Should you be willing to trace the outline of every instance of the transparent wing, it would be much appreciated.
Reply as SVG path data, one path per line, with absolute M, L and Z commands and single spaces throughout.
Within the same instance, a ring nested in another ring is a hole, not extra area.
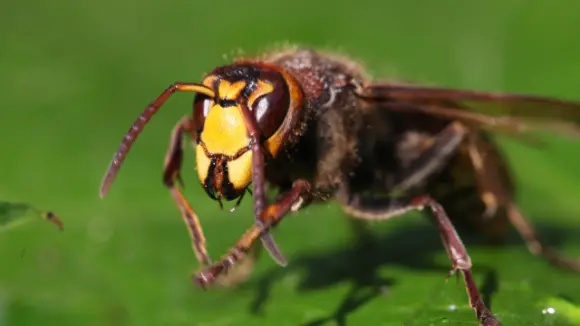
M 404 111 L 418 111 L 433 115 L 461 121 L 467 124 L 506 133 L 518 133 L 537 130 L 546 130 L 580 138 L 580 102 L 567 101 L 554 98 L 515 94 L 487 92 L 431 87 L 400 83 L 373 83 L 357 88 L 356 93 L 361 97 L 369 100 L 378 102 L 383 106 L 390 109 Z

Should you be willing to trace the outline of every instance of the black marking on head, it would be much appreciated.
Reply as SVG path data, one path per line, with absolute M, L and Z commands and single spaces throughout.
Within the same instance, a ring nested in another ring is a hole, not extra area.
M 225 199 L 229 201 L 236 199 L 241 195 L 241 192 L 237 191 L 229 179 L 228 168 L 227 163 L 229 162 L 230 158 L 220 154 L 215 154 L 210 156 L 210 164 L 207 175 L 203 185 L 204 189 L 210 198 L 217 200 Z
M 215 182 L 213 177 L 216 163 L 216 159 L 214 156 L 210 157 L 210 164 L 208 169 L 207 176 L 205 180 L 203 185 L 204 189 L 210 198 L 214 200 L 218 200 L 217 199 L 214 189 L 215 191 Z
M 219 84 L 220 80 L 226 80 L 231 83 L 234 83 L 238 81 L 243 80 L 247 83 L 241 94 L 242 96 L 247 97 L 254 91 L 257 85 L 257 81 L 260 77 L 260 68 L 252 65 L 242 64 L 235 64 L 233 65 L 224 66 L 216 68 L 212 72 L 212 74 L 218 77 L 214 82 L 214 89 L 218 89 Z
M 218 103 L 221 107 L 225 109 L 225 108 L 235 106 L 237 105 L 236 100 L 226 100 L 220 99 L 219 98 Z

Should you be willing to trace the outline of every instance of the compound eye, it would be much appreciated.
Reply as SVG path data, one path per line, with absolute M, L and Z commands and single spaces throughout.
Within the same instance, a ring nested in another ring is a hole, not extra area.
M 213 105 L 213 99 L 212 99 L 206 95 L 202 94 L 196 94 L 193 107 L 194 109 L 194 122 L 196 130 L 199 134 L 202 131 L 204 122 L 208 114 L 210 109 Z
M 268 138 L 272 136 L 281 126 L 289 109 L 290 101 L 289 89 L 282 77 L 278 72 L 269 72 L 261 72 L 259 84 L 260 86 L 255 92 L 265 92 L 257 97 L 251 104 L 254 116 L 262 133 L 263 137 Z

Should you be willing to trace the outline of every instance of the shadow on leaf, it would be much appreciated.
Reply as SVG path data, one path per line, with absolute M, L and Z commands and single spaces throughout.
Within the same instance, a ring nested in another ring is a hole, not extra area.
M 269 299 L 271 286 L 286 275 L 298 271 L 303 276 L 298 285 L 297 291 L 309 291 L 327 288 L 342 283 L 349 282 L 351 287 L 348 293 L 342 298 L 335 311 L 324 317 L 305 323 L 304 326 L 322 325 L 331 322 L 341 325 L 346 325 L 346 317 L 360 307 L 381 295 L 385 295 L 391 286 L 396 286 L 397 282 L 391 278 L 381 278 L 377 271 L 384 266 L 402 266 L 416 270 L 440 271 L 444 276 L 450 269 L 450 265 L 435 263 L 433 258 L 434 254 L 444 252 L 442 244 L 437 232 L 431 225 L 426 224 L 406 226 L 382 236 L 377 236 L 367 231 L 358 234 L 357 240 L 329 251 L 301 255 L 297 258 L 292 260 L 286 268 L 275 267 L 263 273 L 257 280 L 257 290 L 256 295 L 250 306 L 250 313 L 258 315 L 263 314 L 265 304 Z M 578 229 L 567 227 L 536 223 L 538 229 L 542 235 L 546 244 L 557 248 L 564 243 L 579 242 L 573 235 L 579 233 Z M 507 248 L 513 246 L 525 248 L 521 239 L 515 232 L 511 232 L 501 244 L 492 244 L 468 229 L 458 229 L 468 249 L 479 247 Z M 499 275 L 494 269 L 477 263 L 473 269 L 475 274 L 483 274 L 483 281 L 478 285 L 483 299 L 491 310 L 492 297 L 499 289 Z

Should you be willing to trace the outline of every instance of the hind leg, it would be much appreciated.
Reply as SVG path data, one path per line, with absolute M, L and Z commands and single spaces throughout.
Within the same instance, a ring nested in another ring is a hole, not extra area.
M 376 207 L 367 207 L 354 200 L 356 196 L 351 197 L 351 202 L 345 204 L 350 207 L 350 211 L 354 213 L 352 217 L 366 219 L 372 216 L 376 220 L 387 220 L 404 214 L 410 211 L 427 209 L 433 219 L 438 230 L 445 249 L 451 262 L 452 267 L 449 276 L 459 272 L 463 275 L 465 288 L 467 292 L 470 305 L 473 309 L 481 325 L 486 326 L 496 326 L 501 324 L 484 303 L 472 273 L 472 261 L 462 241 L 448 217 L 443 207 L 429 196 L 420 196 L 412 198 L 399 198 L 397 204 L 390 206 L 379 213 Z
M 337 196 L 345 212 L 356 219 L 383 221 L 402 215 L 410 211 L 426 208 L 430 211 L 430 215 L 438 229 L 445 249 L 451 261 L 452 268 L 451 274 L 460 271 L 463 275 L 465 287 L 467 291 L 470 305 L 474 310 L 481 325 L 501 325 L 483 301 L 473 277 L 471 269 L 472 263 L 467 251 L 443 207 L 439 203 L 428 196 L 409 197 L 405 196 L 386 198 L 370 198 L 351 192 L 344 183 Z M 458 123 L 453 123 L 436 136 L 431 143 L 400 177 L 400 181 L 395 185 L 395 192 L 403 192 L 412 189 L 446 165 L 451 157 L 455 154 L 467 133 L 467 129 Z M 366 229 L 356 229 L 360 233 L 365 233 Z
M 454 160 L 451 167 L 446 171 L 446 175 L 438 185 L 450 183 L 454 185 L 435 196 L 447 207 L 457 226 L 464 227 L 468 231 L 483 235 L 489 244 L 501 244 L 505 239 L 511 227 L 507 214 L 507 204 L 511 199 L 514 191 L 510 176 L 505 166 L 504 161 L 495 145 L 478 134 L 470 133 L 462 145 L 458 156 Z
M 580 260 L 567 258 L 545 244 L 531 222 L 525 217 L 513 199 L 513 187 L 509 179 L 506 169 L 503 165 L 496 148 L 489 142 L 483 139 L 472 137 L 469 144 L 469 154 L 476 173 L 478 187 L 481 199 L 485 203 L 486 209 L 482 221 L 489 220 L 484 229 L 489 234 L 505 233 L 510 222 L 524 241 L 529 251 L 533 254 L 544 258 L 553 265 L 580 272 Z

